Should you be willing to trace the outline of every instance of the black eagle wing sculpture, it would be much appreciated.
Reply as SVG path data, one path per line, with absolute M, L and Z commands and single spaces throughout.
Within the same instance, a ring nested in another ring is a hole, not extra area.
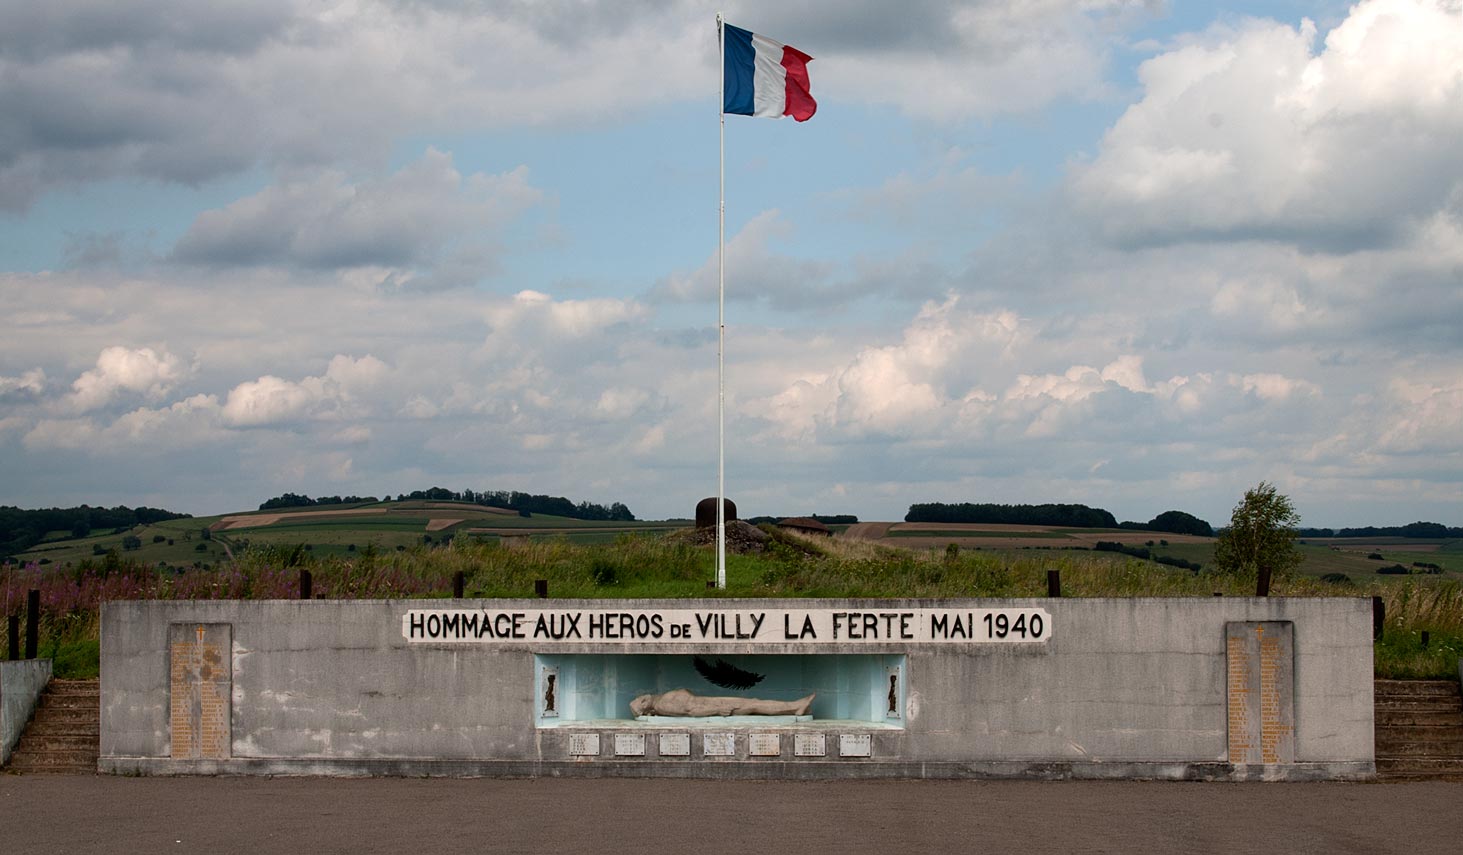
M 747 689 L 759 684 L 766 675 L 757 674 L 738 667 L 719 658 L 710 661 L 700 656 L 694 656 L 693 663 L 696 671 L 708 682 L 719 687 L 730 689 Z

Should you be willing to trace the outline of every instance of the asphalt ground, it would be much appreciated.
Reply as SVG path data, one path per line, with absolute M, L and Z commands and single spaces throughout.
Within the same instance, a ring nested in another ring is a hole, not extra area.
M 1029 853 L 1407 853 L 1463 853 L 1463 783 L 1320 784 L 948 781 L 770 782 L 550 779 L 129 778 L 101 776 L 0 775 L 0 853 L 330 853 L 607 852 L 763 855 L 936 852 Z

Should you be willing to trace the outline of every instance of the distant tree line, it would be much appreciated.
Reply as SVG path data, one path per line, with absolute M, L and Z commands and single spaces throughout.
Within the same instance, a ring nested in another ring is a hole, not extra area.
M 911 505 L 904 522 L 947 523 L 966 523 L 1064 526 L 1083 528 L 1116 528 L 1118 523 L 1110 512 L 1078 504 L 1046 504 L 1034 505 L 921 503 Z
M 377 503 L 379 499 L 373 496 L 362 497 L 358 496 L 322 496 L 317 498 L 291 493 L 286 493 L 280 496 L 270 499 L 260 504 L 259 510 L 264 510 L 327 505 Z
M 124 506 L 108 508 L 83 505 L 78 507 L 27 510 L 12 506 L 0 506 L 0 557 L 26 552 L 52 532 L 67 532 L 73 538 L 87 537 L 94 531 L 118 533 L 136 526 L 192 516 L 148 507 L 129 508 Z
M 1365 538 L 1388 537 L 1423 538 L 1441 539 L 1446 538 L 1463 538 L 1463 527 L 1450 527 L 1439 523 L 1420 521 L 1400 526 L 1377 527 L 1373 526 L 1335 529 L 1325 528 L 1299 528 L 1299 536 L 1311 538 Z
M 1211 537 L 1215 532 L 1209 523 L 1190 514 L 1175 510 L 1165 511 L 1146 523 L 1127 521 L 1120 523 L 1106 510 L 1079 504 L 1045 504 L 1035 505 L 923 503 L 911 505 L 905 522 L 1064 526 L 1078 528 L 1113 528 L 1183 534 Z
M 606 506 L 585 501 L 576 503 L 564 497 L 530 494 L 517 491 L 475 491 L 470 489 L 458 491 L 437 487 L 398 494 L 395 501 L 441 501 L 462 502 L 516 511 L 522 515 L 542 514 L 591 521 L 635 521 L 636 517 L 624 504 L 616 502 Z M 290 492 L 260 504 L 260 510 L 348 503 L 373 503 L 379 501 L 376 497 L 323 497 L 314 499 Z
M 1158 515 L 1147 523 L 1124 521 L 1119 527 L 1125 529 L 1152 531 L 1210 537 L 1214 536 L 1214 531 L 1210 523 L 1182 511 L 1170 510 Z

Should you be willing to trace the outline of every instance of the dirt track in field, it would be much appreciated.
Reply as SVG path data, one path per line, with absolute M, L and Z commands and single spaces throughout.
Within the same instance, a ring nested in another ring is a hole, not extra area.
M 853 540 L 878 540 L 885 536 L 892 523 L 867 522 L 854 524 L 836 536 L 841 538 Z
M 274 514 L 265 514 L 226 516 L 210 527 L 213 531 L 260 527 L 274 524 L 287 519 L 297 519 L 340 516 L 384 514 L 389 510 L 385 508 L 356 509 L 321 511 L 293 512 Z
M 941 548 L 952 542 L 964 547 L 998 549 L 1041 548 L 1091 548 L 1099 541 L 1119 542 L 1129 545 L 1142 545 L 1149 541 L 1166 540 L 1171 544 L 1211 542 L 1213 538 L 1146 531 L 1106 530 L 1074 530 L 1068 527 L 1029 525 L 942 523 L 869 522 L 852 525 L 838 536 L 852 540 L 880 541 L 886 544 L 916 549 Z M 1011 533 L 1011 537 L 1000 537 L 1000 533 Z

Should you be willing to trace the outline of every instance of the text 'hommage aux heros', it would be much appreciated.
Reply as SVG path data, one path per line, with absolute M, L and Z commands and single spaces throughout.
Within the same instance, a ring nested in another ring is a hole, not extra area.
M 689 643 L 702 644 L 797 644 L 830 645 L 908 643 L 1046 643 L 1054 631 L 1051 615 L 1042 608 L 955 609 L 874 609 L 520 609 L 411 609 L 402 616 L 403 637 L 413 643 L 493 644 L 530 642 L 535 644 L 596 643 L 647 645 Z

